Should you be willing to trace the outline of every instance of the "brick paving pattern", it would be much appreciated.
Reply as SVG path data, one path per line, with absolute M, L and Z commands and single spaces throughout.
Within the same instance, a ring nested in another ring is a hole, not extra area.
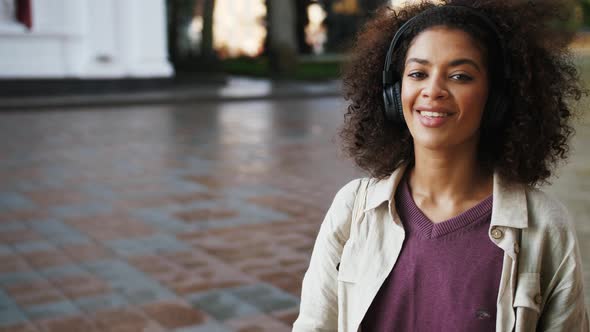
M 339 154 L 336 144 L 336 130 L 342 119 L 342 102 L 334 98 L 302 100 L 258 101 L 176 106 L 170 105 L 103 109 L 97 108 L 42 112 L 28 111 L 0 114 L 0 310 L 0 331 L 103 331 L 124 332 L 141 331 L 210 332 L 249 331 L 288 331 L 298 312 L 300 287 L 319 225 L 337 189 L 361 173 Z M 581 223 L 588 214 L 590 150 L 579 142 L 589 139 L 590 130 L 586 121 L 579 126 L 575 156 L 552 188 Z M 582 240 L 590 237 L 590 225 L 580 224 L 577 231 Z M 581 241 L 586 269 L 590 269 L 588 242 Z
M 160 106 L 37 112 L 0 113 L 0 331 L 106 331 L 121 332 L 144 331 L 206 332 L 253 331 L 288 331 L 298 312 L 301 280 L 307 265 L 319 224 L 337 189 L 359 174 L 339 153 L 334 141 L 342 104 L 336 99 L 327 99 L 244 102 L 182 106 Z

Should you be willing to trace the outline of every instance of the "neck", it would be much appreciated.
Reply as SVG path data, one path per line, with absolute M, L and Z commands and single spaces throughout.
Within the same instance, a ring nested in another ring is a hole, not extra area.
M 483 170 L 477 160 L 477 146 L 467 149 L 456 148 L 442 151 L 415 147 L 415 166 L 410 172 L 409 180 L 413 196 L 422 198 L 433 202 L 440 201 L 460 201 L 485 198 L 492 193 L 492 174 Z

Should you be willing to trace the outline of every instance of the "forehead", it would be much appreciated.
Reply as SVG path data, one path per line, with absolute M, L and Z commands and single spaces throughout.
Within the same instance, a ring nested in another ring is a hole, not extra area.
M 406 58 L 415 57 L 425 59 L 430 59 L 463 58 L 468 57 L 475 61 L 483 62 L 483 46 L 468 33 L 460 29 L 444 27 L 434 27 L 423 31 L 416 36 L 412 41 L 406 54 Z

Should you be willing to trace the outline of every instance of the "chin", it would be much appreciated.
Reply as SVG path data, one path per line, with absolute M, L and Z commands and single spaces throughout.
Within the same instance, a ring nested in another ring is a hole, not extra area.
M 414 146 L 429 150 L 438 151 L 446 150 L 447 149 L 453 145 L 451 144 L 437 141 L 437 142 L 428 141 L 426 142 L 418 142 L 414 141 Z
M 414 136 L 413 135 L 414 146 L 430 150 L 436 151 L 440 151 L 452 149 L 458 149 L 465 148 L 469 150 L 472 144 L 477 144 L 478 139 L 478 135 L 473 135 L 468 137 L 462 138 L 455 135 L 446 135 L 442 133 L 429 133 L 421 132 Z
M 416 147 L 420 147 L 425 148 L 430 150 L 445 149 L 453 145 L 451 141 L 448 137 L 444 137 L 439 135 L 420 135 L 420 134 L 413 137 L 414 144 Z

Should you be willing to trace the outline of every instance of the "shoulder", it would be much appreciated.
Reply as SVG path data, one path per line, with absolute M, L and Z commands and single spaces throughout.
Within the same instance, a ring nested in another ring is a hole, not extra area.
M 367 180 L 364 178 L 359 178 L 352 180 L 347 183 L 338 190 L 333 200 L 336 201 L 345 203 L 349 203 L 353 202 L 355 198 L 362 181 Z
M 550 245 L 560 247 L 565 249 L 573 247 L 576 241 L 575 229 L 574 223 L 568 210 L 558 199 L 551 194 L 535 188 L 527 188 L 526 192 L 527 198 L 528 221 L 530 229 L 540 234 L 548 241 L 554 242 Z
M 334 197 L 332 204 L 330 208 L 330 211 L 334 210 L 344 212 L 348 211 L 348 212 L 352 211 L 355 200 L 362 183 L 364 183 L 370 179 L 366 178 L 356 178 L 358 179 L 351 180 L 338 190 Z
M 378 180 L 373 178 L 365 177 L 363 178 L 359 178 L 352 180 L 339 189 L 334 198 L 334 203 L 335 203 L 341 206 L 345 206 L 351 209 L 358 193 L 361 187 L 361 185 L 370 187 L 375 185 Z
M 526 189 L 528 216 L 529 214 L 529 221 L 533 221 L 538 226 L 549 228 L 568 228 L 571 226 L 572 222 L 570 215 L 565 205 L 552 195 L 539 189 L 529 187 Z
M 328 211 L 324 220 L 322 227 L 331 233 L 339 234 L 339 237 L 348 238 L 348 234 L 350 227 L 352 212 L 356 198 L 362 183 L 366 183 L 370 179 L 366 178 L 360 178 L 350 181 L 338 190 Z

